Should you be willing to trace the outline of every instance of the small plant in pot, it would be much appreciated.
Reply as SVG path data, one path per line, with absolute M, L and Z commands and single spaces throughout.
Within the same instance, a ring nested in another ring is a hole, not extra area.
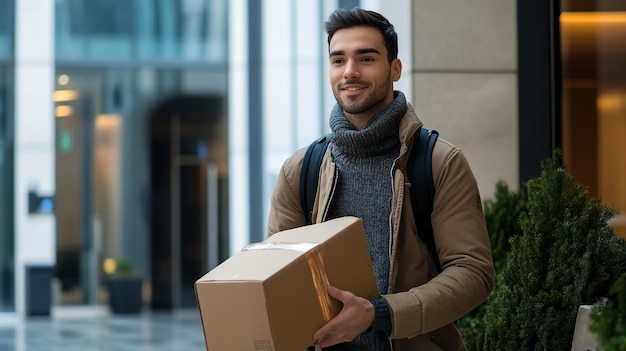
M 109 273 L 108 278 L 109 305 L 112 313 L 121 314 L 135 314 L 141 312 L 142 302 L 142 277 L 135 271 L 134 266 L 131 260 L 124 257 L 114 259 L 109 259 L 105 260 L 105 271 Z
M 611 288 L 609 296 L 593 306 L 589 322 L 589 328 L 596 336 L 600 344 L 605 351 L 619 351 L 626 350 L 626 272 Z
M 521 214 L 519 220 L 521 235 L 513 236 L 510 241 L 510 247 L 501 276 L 501 284 L 496 286 L 494 298 L 490 302 L 486 317 L 486 326 L 483 350 L 489 351 L 510 350 L 526 351 L 539 350 L 571 350 L 580 305 L 591 305 L 608 295 L 611 285 L 626 272 L 626 242 L 613 234 L 607 222 L 616 215 L 614 209 L 606 206 L 596 199 L 588 199 L 586 190 L 560 163 L 560 150 L 555 150 L 553 158 L 543 162 L 541 176 L 527 182 L 527 212 Z

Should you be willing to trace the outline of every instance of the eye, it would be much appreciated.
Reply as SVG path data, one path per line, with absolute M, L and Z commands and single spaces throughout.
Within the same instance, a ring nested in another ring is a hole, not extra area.
M 363 57 L 362 60 L 364 62 L 371 62 L 375 61 L 373 57 Z
M 331 59 L 331 64 L 338 65 L 338 64 L 342 64 L 344 62 L 343 58 L 335 58 Z

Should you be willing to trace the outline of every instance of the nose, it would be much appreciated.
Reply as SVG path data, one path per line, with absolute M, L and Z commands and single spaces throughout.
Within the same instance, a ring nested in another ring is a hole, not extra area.
M 344 76 L 344 79 L 356 79 L 360 78 L 360 73 L 358 68 L 358 64 L 353 60 L 349 60 L 346 64 L 343 76 Z

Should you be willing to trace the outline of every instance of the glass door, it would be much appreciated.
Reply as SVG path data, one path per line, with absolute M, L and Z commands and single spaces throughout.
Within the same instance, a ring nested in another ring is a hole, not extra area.
M 54 97 L 56 121 L 56 161 L 55 174 L 56 202 L 55 206 L 57 239 L 55 277 L 57 303 L 61 305 L 75 305 L 86 304 L 93 294 L 86 280 L 90 257 L 93 248 L 92 227 L 85 218 L 91 218 L 91 178 L 92 170 L 90 166 L 93 158 L 91 152 L 93 120 L 90 105 L 89 81 L 96 83 L 101 81 L 100 76 L 79 72 L 63 72 L 57 76 L 57 85 Z
M 54 95 L 56 122 L 56 204 L 57 260 L 55 275 L 58 299 L 57 303 L 63 305 L 106 304 L 105 281 L 102 269 L 104 258 L 119 256 L 121 244 L 122 205 L 123 109 L 116 107 L 116 100 L 110 96 L 120 95 L 119 88 L 125 84 L 110 84 L 121 76 L 109 71 L 97 69 L 64 70 L 58 71 L 56 91 Z
M 561 0 L 560 31 L 563 88 L 562 111 L 563 160 L 566 166 L 579 182 L 588 188 L 590 197 L 598 198 L 607 205 L 613 207 L 621 213 L 610 222 L 617 235 L 626 237 L 626 64 L 626 0 L 587 1 Z
M 178 187 L 178 192 L 174 194 L 174 202 L 176 206 L 172 207 L 172 218 L 174 219 L 173 234 L 179 236 L 180 248 L 180 264 L 178 268 L 179 280 L 178 284 L 180 307 L 196 307 L 194 285 L 196 280 L 207 272 L 214 264 L 209 260 L 216 261 L 218 253 L 216 224 L 217 220 L 217 202 L 218 194 L 216 165 L 208 161 L 201 150 L 201 155 L 179 155 L 174 162 L 174 167 L 178 169 L 177 182 L 172 184 L 173 189 Z M 191 138 L 190 142 L 202 150 L 207 147 L 203 140 Z
M 15 255 L 14 251 L 15 243 L 13 220 L 14 214 L 14 193 L 13 189 L 14 173 L 13 156 L 14 150 L 12 101 L 13 101 L 12 70 L 0 67 L 0 312 L 14 311 L 15 305 L 14 289 L 15 285 Z
M 151 156 L 152 212 L 151 216 L 152 308 L 167 309 L 196 306 L 194 282 L 219 263 L 221 251 L 220 245 L 226 240 L 220 237 L 220 218 L 221 184 L 219 168 L 216 158 L 221 152 L 216 124 L 220 119 L 221 99 L 208 96 L 188 96 L 182 95 L 165 102 L 156 108 L 151 128 Z

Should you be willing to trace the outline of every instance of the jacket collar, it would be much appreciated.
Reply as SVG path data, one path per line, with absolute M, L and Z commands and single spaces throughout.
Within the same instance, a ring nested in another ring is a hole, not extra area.
M 422 121 L 418 118 L 416 114 L 412 105 L 407 101 L 407 109 L 403 117 L 400 121 L 399 132 L 399 137 L 401 145 L 400 154 L 397 161 L 403 165 L 405 164 L 408 157 L 408 153 L 407 151 L 411 149 L 413 144 L 413 136 L 416 130 L 423 125 Z

